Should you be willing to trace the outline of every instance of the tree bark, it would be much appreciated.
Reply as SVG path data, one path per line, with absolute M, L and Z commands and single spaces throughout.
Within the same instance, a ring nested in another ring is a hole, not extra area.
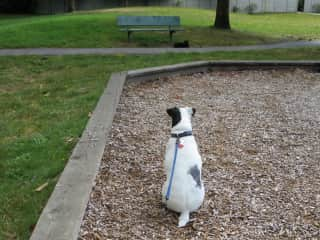
M 231 29 L 229 17 L 230 5 L 230 1 L 228 0 L 219 0 L 217 1 L 216 16 L 214 26 L 215 28 L 222 29 Z

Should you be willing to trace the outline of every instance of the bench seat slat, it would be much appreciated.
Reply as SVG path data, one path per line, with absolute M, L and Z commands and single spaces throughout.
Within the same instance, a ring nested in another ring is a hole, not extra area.
M 146 25 L 157 26 L 174 25 L 179 26 L 180 24 L 180 17 L 178 16 L 118 16 L 117 21 L 118 25 L 121 26 L 128 26 L 133 25 L 131 26 Z
M 171 29 L 167 28 L 123 28 L 119 30 L 122 31 L 182 31 L 185 29 L 179 28 L 169 28 Z

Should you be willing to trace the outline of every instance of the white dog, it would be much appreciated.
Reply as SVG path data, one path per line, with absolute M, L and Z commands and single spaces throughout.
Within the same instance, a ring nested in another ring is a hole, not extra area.
M 201 179 L 201 172 L 202 162 L 195 139 L 192 133 L 191 117 L 195 115 L 195 109 L 187 107 L 185 108 L 176 108 L 167 109 L 167 113 L 172 117 L 172 123 L 171 136 L 167 144 L 164 165 L 166 176 L 167 177 L 162 189 L 162 202 L 170 209 L 180 213 L 179 222 L 178 226 L 181 227 L 185 226 L 188 222 L 190 212 L 196 211 L 201 205 L 204 199 L 205 193 L 203 183 Z M 176 154 L 176 160 L 174 160 Z

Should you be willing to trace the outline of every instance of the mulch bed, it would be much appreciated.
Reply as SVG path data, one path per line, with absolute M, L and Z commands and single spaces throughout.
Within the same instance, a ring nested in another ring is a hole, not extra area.
M 298 69 L 293 71 L 283 70 L 251 71 L 225 71 L 171 77 L 149 82 L 127 84 L 122 95 L 113 124 L 110 143 L 106 148 L 104 156 L 81 228 L 79 239 L 320 239 L 320 74 Z M 205 202 L 199 211 L 191 215 L 192 222 L 184 228 L 177 228 L 178 214 L 168 211 L 161 203 L 161 187 L 164 180 L 162 165 L 171 124 L 170 119 L 166 114 L 166 109 L 175 106 L 188 106 L 197 108 L 197 112 L 193 121 L 194 132 L 203 160 L 203 176 L 206 192 Z

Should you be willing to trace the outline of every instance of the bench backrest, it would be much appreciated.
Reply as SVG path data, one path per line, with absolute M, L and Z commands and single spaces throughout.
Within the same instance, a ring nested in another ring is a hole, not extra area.
M 121 26 L 180 26 L 180 17 L 178 16 L 118 16 L 117 21 L 118 25 Z

